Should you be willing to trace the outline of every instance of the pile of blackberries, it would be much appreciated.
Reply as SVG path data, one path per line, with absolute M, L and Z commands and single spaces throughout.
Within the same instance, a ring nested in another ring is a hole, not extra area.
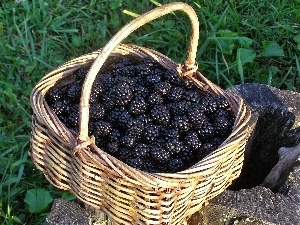
M 221 96 L 213 96 L 201 93 L 195 84 L 188 78 L 181 78 L 176 71 L 167 69 L 151 58 L 140 59 L 125 57 L 119 57 L 119 59 L 105 65 L 98 74 L 92 88 L 90 102 L 89 135 L 95 135 L 96 145 L 103 150 L 134 168 L 153 173 L 158 172 L 177 172 L 188 168 L 216 149 L 231 133 L 234 121 L 234 116 L 226 99 Z M 89 68 L 80 68 L 74 72 L 73 77 L 75 81 L 63 87 L 54 86 L 46 94 L 45 99 L 59 119 L 71 130 L 78 132 L 79 112 L 79 105 L 82 86 Z

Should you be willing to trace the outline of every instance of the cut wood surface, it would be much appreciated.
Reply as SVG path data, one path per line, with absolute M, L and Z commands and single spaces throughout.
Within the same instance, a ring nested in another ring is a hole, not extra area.
M 273 189 L 277 188 L 283 184 L 287 178 L 291 169 L 300 155 L 300 145 L 299 143 L 296 147 L 290 148 L 286 148 L 284 147 L 280 148 L 279 153 L 279 157 L 280 157 L 278 162 L 273 168 L 262 184 L 262 186 L 267 187 L 271 189 Z

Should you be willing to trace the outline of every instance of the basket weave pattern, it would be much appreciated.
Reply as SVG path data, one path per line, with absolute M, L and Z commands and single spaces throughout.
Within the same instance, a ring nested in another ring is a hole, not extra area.
M 62 65 L 42 78 L 32 91 L 31 104 L 33 109 L 31 147 L 30 154 L 38 169 L 42 171 L 49 182 L 58 188 L 71 191 L 81 200 L 92 207 L 103 210 L 110 218 L 118 224 L 185 224 L 188 217 L 197 211 L 208 201 L 225 190 L 240 173 L 243 164 L 245 144 L 249 135 L 248 123 L 250 116 L 250 110 L 239 97 L 227 94 L 203 76 L 199 71 L 193 70 L 196 47 L 190 47 L 187 59 L 183 65 L 177 64 L 167 57 L 156 51 L 134 45 L 124 45 L 118 43 L 135 29 L 145 23 L 145 21 L 128 31 L 126 27 L 115 36 L 122 35 L 120 39 L 113 38 L 104 48 L 86 55 L 81 56 Z M 202 160 L 187 170 L 172 174 L 166 173 L 160 173 L 152 174 L 137 170 L 118 160 L 97 147 L 94 142 L 94 138 L 87 135 L 89 110 L 88 104 L 90 89 L 96 75 L 108 57 L 112 59 L 121 55 L 143 58 L 151 56 L 166 68 L 175 69 L 181 68 L 181 74 L 189 76 L 202 91 L 214 95 L 222 95 L 227 99 L 236 117 L 235 123 L 231 135 L 222 143 L 220 147 Z M 51 87 L 62 81 L 67 81 L 72 73 L 77 69 L 84 66 L 91 66 L 83 87 L 83 94 L 80 107 L 80 133 L 76 134 L 69 130 L 57 117 L 46 103 L 44 96 Z M 195 17 L 192 10 L 188 5 L 181 3 L 172 3 L 152 11 L 158 14 L 155 18 L 176 10 L 187 11 Z M 191 37 L 191 42 L 198 43 L 197 31 L 193 31 L 196 42 Z

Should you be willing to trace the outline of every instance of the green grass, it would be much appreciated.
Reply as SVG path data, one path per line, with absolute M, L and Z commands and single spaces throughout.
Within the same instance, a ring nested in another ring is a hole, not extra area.
M 81 55 L 103 47 L 118 30 L 134 17 L 128 15 L 140 14 L 157 6 L 158 1 L 144 0 L 138 2 L 126 0 L 82 0 L 58 1 L 33 0 L 20 3 L 12 1 L 1 1 L 0 10 L 0 145 L 0 224 L 42 224 L 50 210 L 50 206 L 47 202 L 37 208 L 32 206 L 35 202 L 25 201 L 25 196 L 31 194 L 33 190 L 38 190 L 51 195 L 49 199 L 60 197 L 72 199 L 71 195 L 51 186 L 40 172 L 35 167 L 28 156 L 31 120 L 31 109 L 29 101 L 30 92 L 36 83 L 46 74 L 62 63 Z M 300 92 L 300 15 L 299 0 L 272 0 L 212 1 L 203 0 L 201 1 L 187 1 L 196 11 L 200 20 L 200 25 L 201 32 L 197 57 L 200 71 L 211 80 L 223 88 L 242 83 L 253 82 L 271 85 L 275 87 Z M 123 43 L 133 43 L 154 49 L 170 57 L 177 62 L 182 62 L 186 56 L 189 40 L 189 22 L 186 16 L 181 13 L 176 13 L 150 23 L 139 29 L 127 38 Z M 161 1 L 158 3 L 167 3 L 172 1 Z M 124 14 L 123 10 L 130 11 Z

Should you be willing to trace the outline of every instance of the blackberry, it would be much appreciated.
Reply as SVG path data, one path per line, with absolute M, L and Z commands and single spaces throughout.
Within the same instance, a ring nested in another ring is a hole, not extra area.
M 122 135 L 120 131 L 116 129 L 112 129 L 112 130 L 109 136 L 109 142 L 114 142 L 118 143 L 120 139 L 122 136 Z
M 117 126 L 126 130 L 127 129 L 131 127 L 133 119 L 129 113 L 130 112 L 125 111 L 121 113 L 118 119 L 118 121 Z
M 223 137 L 227 136 L 231 133 L 232 129 L 232 125 L 233 125 L 231 121 L 228 118 L 221 116 L 217 117 L 216 117 L 213 122 L 214 129 L 216 134 Z
M 210 113 L 211 113 L 215 112 L 218 108 L 218 107 L 217 103 L 213 97 L 209 96 L 206 96 L 202 98 L 200 102 L 205 110 L 206 111 Z
M 120 161 L 121 159 L 121 161 L 125 162 L 127 159 L 132 157 L 132 151 L 130 149 L 126 148 L 120 148 L 118 152 L 117 153 L 118 156 L 117 156 Z
M 110 142 L 108 143 L 106 148 L 108 152 L 114 156 L 117 156 L 117 153 L 119 149 L 119 145 L 118 142 Z
M 186 165 L 190 165 L 190 166 L 194 164 L 194 155 L 193 151 L 188 147 L 189 146 L 183 145 L 183 147 L 178 155 L 179 159 L 180 157 Z
M 124 107 L 115 107 L 115 108 L 111 110 L 108 116 L 108 121 L 112 123 L 113 125 L 117 125 L 118 124 L 122 114 L 126 114 L 127 117 L 130 117 L 130 115 L 126 110 Z
M 155 105 L 152 109 L 150 113 L 153 120 L 157 123 L 163 125 L 167 125 L 170 121 L 170 113 L 166 106 L 160 105 Z
M 169 93 L 171 89 L 171 85 L 167 82 L 161 82 L 154 85 L 154 90 L 158 93 L 162 95 L 165 95 Z
M 69 114 L 73 113 L 77 113 L 78 116 L 79 114 L 79 107 L 80 109 L 79 103 L 77 104 L 72 103 L 74 104 L 70 104 L 69 110 Z
M 214 138 L 209 142 L 215 147 L 216 148 L 222 144 L 225 140 L 225 138 L 216 137 Z
M 134 137 L 139 138 L 137 139 L 141 138 L 144 128 L 145 125 L 144 124 L 141 120 L 137 119 L 133 119 L 126 132 L 126 134 Z
M 61 100 L 63 101 L 57 101 L 53 103 L 51 107 L 54 112 L 57 116 L 62 115 L 68 115 L 69 113 L 70 106 L 70 102 L 66 99 Z
M 134 94 L 134 96 L 139 97 L 145 98 L 147 97 L 149 92 L 147 88 L 139 84 L 138 85 L 134 85 L 132 86 L 132 90 Z
M 165 163 L 169 161 L 170 157 L 170 155 L 168 151 L 161 146 L 160 145 L 156 145 L 152 147 L 151 155 L 152 159 L 159 163 Z
M 151 124 L 147 125 L 146 125 L 144 129 L 143 135 L 143 139 L 144 139 L 146 143 L 150 143 L 157 139 L 157 138 L 159 135 L 159 127 L 155 125 Z
M 179 130 L 173 129 L 168 128 L 170 127 L 161 127 L 160 133 L 163 138 L 164 136 L 164 138 L 166 141 L 172 139 L 179 139 L 180 135 L 178 131 Z
M 113 78 L 114 85 L 115 84 L 117 84 L 123 86 L 130 86 L 134 84 L 134 80 L 130 77 L 122 75 L 123 76 L 119 75 Z
M 195 150 L 200 148 L 202 144 L 198 137 L 197 133 L 193 131 L 189 132 L 188 132 L 184 140 L 187 147 L 188 146 L 190 149 Z
M 143 99 L 145 98 L 140 97 L 136 97 L 130 102 L 129 107 L 129 112 L 133 115 L 138 115 L 144 113 L 147 109 L 147 104 L 145 100 Z
M 157 65 L 157 60 L 156 62 L 153 58 L 149 57 L 146 57 L 142 59 L 141 64 L 145 64 L 144 65 L 148 67 L 146 68 L 151 68 L 155 67 L 153 68 L 157 67 L 158 63 Z
M 148 99 L 148 103 L 153 106 L 154 105 L 158 105 L 163 103 L 163 97 L 161 96 L 162 95 L 156 92 L 155 92 L 151 94 Z
M 101 101 L 106 110 L 112 110 L 115 106 L 114 102 L 112 98 L 109 94 L 110 93 L 106 93 L 102 95 L 102 101 Z
M 136 169 L 143 170 L 144 168 L 144 162 L 141 158 L 137 157 L 135 158 L 127 158 L 126 163 L 128 165 Z
M 112 87 L 116 84 L 114 84 L 114 80 L 111 76 L 110 74 L 101 74 L 98 79 L 101 84 L 102 82 L 103 90 L 104 88 L 103 92 L 104 90 L 108 90 L 112 88 L 114 88 Z
M 173 103 L 169 104 L 170 108 L 170 111 L 175 115 L 185 115 L 188 111 L 190 106 L 188 105 L 186 101 L 179 101 L 181 102 Z
M 91 121 L 90 119 L 88 126 L 88 132 L 89 136 L 94 136 L 95 132 L 94 133 L 95 129 L 94 121 Z
M 73 82 L 75 83 L 72 83 L 68 85 L 67 98 L 72 101 L 75 102 L 79 103 L 81 95 L 81 85 L 77 84 L 79 83 Z
M 88 69 L 82 68 L 78 68 L 80 69 L 75 70 L 73 74 L 73 75 L 75 78 L 75 79 L 79 81 L 83 81 L 85 78 L 88 72 Z
M 90 97 L 90 111 L 89 134 L 95 136 L 97 146 L 103 149 L 113 156 L 135 168 L 152 173 L 161 172 L 178 172 L 193 165 L 212 151 L 224 141 L 231 131 L 231 127 L 234 119 L 230 112 L 230 107 L 226 99 L 222 96 L 201 96 L 197 87 L 189 78 L 180 78 L 175 70 L 171 71 L 164 68 L 152 58 L 139 59 L 135 58 L 122 57 L 117 60 L 110 61 L 104 69 L 100 70 L 93 84 Z M 45 96 L 46 101 L 60 119 L 68 128 L 78 132 L 78 126 L 79 104 L 82 82 L 85 78 L 87 70 L 83 69 L 83 76 L 79 70 L 74 72 L 75 82 L 62 89 L 51 88 Z
M 127 66 L 126 66 L 118 70 L 116 74 L 119 74 L 120 75 L 129 77 L 134 76 L 134 75 L 136 71 L 135 66 L 131 65 Z
M 151 117 L 147 114 L 142 114 L 138 116 L 137 115 L 136 120 L 142 123 L 144 127 L 145 126 L 148 125 L 152 123 L 152 121 Z
M 143 143 L 139 143 L 134 147 L 133 152 L 133 156 L 136 157 L 140 157 L 145 158 L 149 156 L 150 150 L 149 146 Z
M 171 173 L 178 172 L 182 170 L 184 166 L 184 161 L 183 163 L 182 159 L 178 158 L 175 158 L 170 160 L 168 165 L 169 167 L 169 169 Z
M 199 161 L 200 160 L 201 160 L 216 149 L 216 146 L 215 148 L 214 144 L 207 142 L 208 143 L 204 143 L 200 149 L 196 151 L 195 152 L 196 159 L 197 157 Z
M 165 79 L 166 80 L 174 84 L 176 83 L 177 85 L 178 79 L 180 79 L 176 71 L 174 70 L 165 70 L 163 74 L 163 76 Z
M 146 160 L 148 161 L 144 161 L 144 171 L 147 172 L 152 173 L 156 173 L 160 172 L 159 168 L 154 164 L 155 163 L 151 161 L 153 160 Z
M 198 92 L 194 91 L 188 91 L 183 94 L 183 99 L 189 104 L 187 105 L 195 104 L 199 103 L 201 99 L 201 97 Z
M 96 136 L 105 136 L 109 135 L 112 129 L 112 125 L 109 123 L 105 121 L 101 120 L 94 123 L 95 132 L 94 130 L 94 132 Z
M 183 115 L 184 116 L 180 115 L 175 115 L 172 121 L 172 127 L 181 131 L 182 132 L 188 131 L 190 128 L 189 120 L 188 120 L 187 116 Z
M 165 145 L 166 149 L 170 154 L 170 155 L 174 155 L 179 153 L 182 149 L 183 148 L 183 144 L 177 139 L 168 139 L 170 140 L 166 141 Z
M 79 126 L 79 117 L 78 112 L 72 112 L 69 116 L 67 121 L 69 128 L 75 130 L 73 131 L 78 132 Z
M 145 78 L 150 75 L 151 75 L 151 71 L 149 67 L 145 65 L 137 65 L 136 68 L 136 74 L 135 72 L 136 76 L 138 76 L 144 78 Z
M 98 119 L 103 119 L 105 115 L 105 110 L 104 105 L 103 105 L 99 103 L 93 103 L 95 104 L 91 104 L 90 109 L 90 118 L 97 120 L 96 119 L 97 119 L 100 120 Z
M 132 123 L 132 119 L 133 119 L 128 111 L 123 107 L 117 107 L 119 108 L 115 108 L 109 113 L 108 117 L 108 121 L 112 123 L 113 125 L 123 129 L 127 129 Z
M 230 107 L 229 103 L 225 97 L 221 96 L 216 96 L 215 99 L 217 106 L 219 109 L 230 109 Z
M 147 85 L 152 86 L 161 82 L 161 77 L 158 75 L 151 75 L 147 76 L 145 81 Z
M 121 57 L 119 62 L 115 64 L 112 66 L 112 70 L 122 70 L 124 67 L 129 66 L 133 66 L 133 64 L 132 60 L 127 57 Z
M 202 147 L 202 151 L 203 150 L 208 154 L 215 150 L 216 148 L 216 146 L 212 143 L 206 142 L 208 143 L 204 143 Z
M 181 82 L 184 88 L 188 90 L 193 90 L 191 89 L 197 90 L 197 88 L 194 83 L 193 81 L 186 77 L 181 78 L 182 82 Z
M 119 84 L 115 86 L 111 89 L 110 96 L 115 104 L 120 106 L 123 105 L 127 105 L 132 98 L 133 97 L 133 93 L 130 88 L 126 85 Z
M 178 87 L 173 87 L 170 92 L 167 97 L 170 102 L 176 102 L 180 101 L 184 92 L 182 88 Z
M 201 139 L 206 140 L 210 140 L 213 136 L 214 138 L 215 132 L 213 125 L 211 123 L 207 122 L 202 125 L 202 127 L 197 130 L 199 135 Z
M 126 147 L 130 149 L 134 147 L 135 145 L 135 143 L 136 141 L 134 136 L 127 135 L 123 135 L 125 136 L 121 137 L 120 141 L 120 145 L 124 147 Z
M 226 118 L 230 120 L 232 120 L 232 117 L 229 112 L 231 111 L 229 111 L 224 109 L 220 109 L 216 111 L 215 111 L 213 115 L 212 116 L 213 120 L 215 118 L 221 117 Z
M 207 117 L 199 110 L 196 109 L 192 109 L 188 111 L 188 116 L 191 126 L 196 129 L 200 129 L 202 125 L 208 121 Z
M 64 97 L 64 95 L 61 90 L 61 89 L 54 87 L 53 87 L 46 93 L 45 98 L 48 104 L 52 105 L 53 104 L 58 101 L 62 101 Z
M 100 97 L 103 92 L 103 84 L 97 80 L 98 81 L 96 81 L 93 83 L 90 97 L 90 101 L 91 103 L 98 102 L 98 101 Z

